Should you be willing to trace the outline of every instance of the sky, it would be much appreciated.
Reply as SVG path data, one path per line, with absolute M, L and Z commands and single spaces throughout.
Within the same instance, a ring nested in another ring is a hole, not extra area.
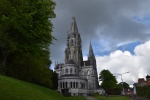
M 50 47 L 52 64 L 51 67 L 53 70 L 55 63 L 55 61 L 59 63 L 64 63 L 64 51 L 66 47 L 66 40 L 67 34 L 70 29 L 71 21 L 73 16 L 75 16 L 79 32 L 81 36 L 82 42 L 83 59 L 86 60 L 88 54 L 90 40 L 92 42 L 93 48 L 94 53 L 96 57 L 98 74 L 104 69 L 109 69 L 116 77 L 119 83 L 121 81 L 121 77 L 119 74 L 130 71 L 127 73 L 122 75 L 124 81 L 131 85 L 139 80 L 137 78 L 144 78 L 148 73 L 150 76 L 150 66 L 149 62 L 150 56 L 150 12 L 150 0 L 54 0 L 56 3 L 55 11 L 57 17 L 52 20 L 54 27 L 52 34 L 57 40 L 53 40 L 53 44 Z

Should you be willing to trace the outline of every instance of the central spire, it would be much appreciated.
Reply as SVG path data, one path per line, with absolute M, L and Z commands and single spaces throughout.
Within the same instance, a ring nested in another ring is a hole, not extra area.
M 71 26 L 69 33 L 67 36 L 67 47 L 65 51 L 65 63 L 69 62 L 67 61 L 69 60 L 73 60 L 75 63 L 76 64 L 80 66 L 81 65 L 83 61 L 82 48 L 80 34 L 78 32 L 77 24 L 75 18 L 76 17 L 72 17 Z
M 78 30 L 76 22 L 75 17 L 72 17 L 72 21 L 70 31 L 69 33 L 75 35 L 73 36 L 78 36 Z
M 92 46 L 91 42 L 90 40 L 89 52 L 88 59 L 89 61 L 94 60 L 95 60 L 95 57 Z

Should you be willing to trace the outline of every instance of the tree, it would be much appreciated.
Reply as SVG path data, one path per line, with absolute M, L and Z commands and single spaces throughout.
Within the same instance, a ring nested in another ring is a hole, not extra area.
M 55 91 L 58 87 L 58 74 L 54 71 L 53 70 L 53 75 L 52 79 L 53 83 L 53 88 Z
M 50 53 L 49 46 L 54 38 L 51 34 L 53 27 L 51 20 L 53 18 L 55 18 L 54 10 L 55 4 L 52 0 L 0 0 L 0 10 L 1 8 L 0 15 L 0 63 L 1 73 L 5 73 L 6 75 L 18 78 L 24 80 L 44 85 L 47 81 L 47 84 L 52 84 L 51 80 L 49 79 L 52 77 L 52 73 L 49 68 L 50 62 L 51 64 L 50 57 Z
M 117 83 L 117 88 L 121 89 L 122 91 L 122 88 L 126 89 L 130 89 L 130 87 L 128 83 L 124 82 L 122 83 L 121 81 L 118 85 Z
M 99 78 L 101 82 L 102 80 L 101 87 L 103 87 L 101 88 L 108 89 L 116 87 L 117 83 L 115 76 L 113 76 L 113 74 L 108 70 L 102 70 L 99 75 Z
M 127 89 L 131 88 L 130 87 L 128 83 L 124 82 L 123 83 L 123 87 Z

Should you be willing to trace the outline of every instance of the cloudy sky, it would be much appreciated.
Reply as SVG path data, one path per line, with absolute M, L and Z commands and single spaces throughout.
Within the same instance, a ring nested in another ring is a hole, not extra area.
M 53 69 L 55 62 L 62 63 L 64 62 L 64 52 L 66 45 L 66 37 L 68 32 L 70 28 L 72 16 L 75 16 L 79 32 L 81 36 L 82 42 L 83 53 L 84 59 L 86 59 L 88 52 L 90 40 L 92 41 L 92 43 L 97 62 L 98 74 L 102 69 L 107 69 L 111 71 L 116 76 L 119 83 L 121 78 L 118 74 L 123 73 L 129 71 L 129 73 L 123 75 L 123 80 L 131 84 L 137 82 L 138 78 L 144 78 L 148 73 L 150 76 L 150 61 L 149 63 L 150 55 L 150 16 L 150 0 L 54 0 L 56 3 L 55 14 L 56 12 L 56 18 L 52 21 L 54 25 L 53 35 L 57 40 L 53 40 L 53 45 L 51 45 L 51 58 L 53 62 L 51 68 Z

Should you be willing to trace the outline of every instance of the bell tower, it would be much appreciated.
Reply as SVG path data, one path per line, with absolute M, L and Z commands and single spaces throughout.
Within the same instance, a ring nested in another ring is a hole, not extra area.
M 67 42 L 65 52 L 65 63 L 69 60 L 73 60 L 75 63 L 76 64 L 79 66 L 81 66 L 81 64 L 83 61 L 82 51 L 82 47 L 81 43 L 82 43 L 80 35 L 78 32 L 78 30 L 76 22 L 75 17 L 72 17 L 71 27 L 69 32 L 67 36 Z
M 96 60 L 93 50 L 91 42 L 90 43 L 89 50 L 88 61 L 89 61 L 91 66 L 93 67 L 94 71 L 95 78 L 94 76 L 94 82 L 95 88 L 98 88 L 99 84 L 98 83 L 98 78 L 97 74 L 98 76 L 97 71 Z

